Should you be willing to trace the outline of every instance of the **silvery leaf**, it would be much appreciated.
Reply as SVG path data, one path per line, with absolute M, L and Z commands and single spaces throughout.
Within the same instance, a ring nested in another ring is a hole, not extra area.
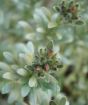
M 27 46 L 29 53 L 34 53 L 34 46 L 32 42 L 30 40 L 27 44 Z
M 13 63 L 11 62 L 15 62 L 14 61 L 13 55 L 9 52 L 4 52 L 3 54 L 5 58 L 7 61 Z
M 9 72 L 5 72 L 7 73 L 4 73 L 2 77 L 5 79 L 13 80 L 12 79 L 13 77 L 11 73 Z
M 11 88 L 10 84 L 6 83 L 2 88 L 1 90 L 2 94 L 6 94 L 10 92 Z
M 4 63 L 5 62 L 0 62 L 0 70 L 4 70 L 7 71 L 11 68 L 9 68 L 8 64 Z
M 48 24 L 48 28 L 54 28 L 58 25 L 54 22 L 49 22 Z
M 30 87 L 28 85 L 24 85 L 21 89 L 21 93 L 22 97 L 26 97 L 29 93 L 30 91 Z
M 37 81 L 35 77 L 33 75 L 29 80 L 29 84 L 28 82 L 29 86 L 30 87 L 36 87 L 37 85 Z
M 26 76 L 27 75 L 27 71 L 24 69 L 23 68 L 19 68 L 18 70 L 17 68 L 17 73 L 22 76 Z

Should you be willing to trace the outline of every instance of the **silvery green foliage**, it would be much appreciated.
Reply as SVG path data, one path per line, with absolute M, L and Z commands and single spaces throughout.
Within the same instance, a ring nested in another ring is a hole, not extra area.
M 73 23 L 69 25 L 69 23 L 64 23 L 62 19 L 61 21 L 60 15 L 59 13 L 53 10 L 51 10 L 45 7 L 35 6 L 36 5 L 37 5 L 36 1 L 29 1 L 25 0 L 25 2 L 22 0 L 21 4 L 20 1 L 20 0 L 17 1 L 13 0 L 12 1 L 10 6 L 13 6 L 14 8 L 13 13 L 12 11 L 8 11 L 10 12 L 9 14 L 11 15 L 6 14 L 4 10 L 2 11 L 1 12 L 1 16 L 3 19 L 3 16 L 8 18 L 4 19 L 6 21 L 3 21 L 3 25 L 6 25 L 4 26 L 3 27 L 1 23 L 1 28 L 5 28 L 5 29 L 10 31 L 6 32 L 5 31 L 4 29 L 1 30 L 2 34 L 1 40 L 2 38 L 3 40 L 3 36 L 8 37 L 7 38 L 7 40 L 5 41 L 13 43 L 17 41 L 33 40 L 35 43 L 36 41 L 39 46 L 39 43 L 43 42 L 50 38 L 55 40 L 56 42 L 63 43 L 69 43 L 73 42 L 74 38 L 73 31 L 73 25 L 76 25 Z M 30 6 L 33 4 L 34 8 Z M 42 4 L 41 3 L 40 0 L 38 3 Z M 19 5 L 21 5 L 21 8 L 19 8 Z M 66 32 L 70 34 L 66 35 Z M 3 34 L 6 33 L 7 33 L 6 36 Z M 17 8 L 18 12 L 15 11 Z M 28 10 L 25 10 L 24 12 L 24 8 Z M 30 17 L 30 13 L 32 11 L 31 15 Z M 31 10 L 29 13 L 30 8 Z M 59 5 L 59 3 L 56 4 Z M 27 16 L 24 15 L 28 14 L 27 15 Z M 27 17 L 27 19 L 24 18 Z M 33 39 L 37 38 L 36 39 L 36 40 Z M 35 4 L 32 3 L 34 2 Z M 5 14 L 6 16 L 3 15 Z M 22 16 L 22 20 L 21 18 Z
M 36 42 L 37 41 L 38 44 L 40 40 L 41 43 L 41 41 L 44 42 L 45 37 L 48 38 L 50 36 L 54 37 L 53 34 L 53 33 L 50 33 L 51 29 L 52 31 L 53 32 L 53 30 L 50 28 L 53 28 L 57 26 L 56 20 L 58 16 L 58 14 L 54 14 L 49 11 L 51 10 L 48 10 L 48 9 L 44 7 L 39 7 L 41 8 L 36 8 L 33 13 L 32 25 L 33 24 L 34 24 L 36 25 L 32 27 L 31 25 L 31 29 L 33 29 L 23 37 L 28 40 L 28 39 L 31 40 L 35 41 Z M 36 40 L 33 40 L 35 39 L 36 37 Z M 55 24 L 54 22 L 55 20 Z M 49 33 L 49 36 L 48 34 Z
M 42 43 L 42 44 L 49 39 L 54 39 L 56 43 L 61 43 L 59 44 L 66 43 L 68 44 L 71 43 L 75 40 L 74 30 L 75 32 L 75 27 L 80 27 L 80 25 L 76 24 L 75 22 L 71 23 L 67 22 L 65 23 L 58 12 L 56 12 L 53 10 L 49 10 L 48 8 L 44 7 L 39 7 L 35 9 L 33 13 L 33 18 L 31 22 L 32 25 L 33 23 L 33 28 L 31 25 L 31 29 L 33 29 L 29 32 L 25 34 L 24 39 L 26 40 L 30 39 L 28 40 L 33 40 L 35 42 L 40 45 L 41 41 Z M 86 26 L 85 25 L 85 24 L 81 24 L 81 26 Z M 37 38 L 36 39 L 36 40 L 33 39 Z M 67 33 L 69 34 L 66 34 Z
M 84 20 L 86 24 L 80 25 L 74 25 L 74 21 L 72 24 L 64 23 L 59 19 L 60 15 L 57 13 L 56 12 L 44 7 L 42 8 L 35 4 L 36 0 L 7 0 L 9 1 L 4 0 L 0 0 L 0 46 L 0 60 L 4 61 L 3 60 L 2 52 L 6 50 L 7 50 L 5 53 L 9 53 L 13 55 L 16 56 L 8 59 L 7 60 L 5 56 L 6 61 L 10 64 L 12 59 L 15 58 L 17 59 L 17 55 L 7 51 L 9 50 L 6 49 L 9 47 L 9 43 L 12 47 L 11 49 L 13 50 L 13 43 L 22 42 L 26 40 L 32 40 L 38 45 L 42 44 L 44 42 L 45 44 L 46 39 L 54 39 L 57 43 L 57 48 L 59 43 L 60 50 L 63 54 L 64 58 L 63 58 L 66 65 L 66 67 L 64 71 L 64 73 L 62 69 L 62 74 L 60 73 L 57 74 L 60 76 L 62 77 L 58 79 L 61 79 L 62 85 L 62 89 L 65 84 L 68 87 L 71 92 L 71 95 L 68 97 L 71 98 L 72 105 L 81 105 L 86 104 L 88 103 L 87 99 L 88 101 L 88 81 L 87 83 L 88 75 L 88 59 L 87 61 L 88 56 L 87 51 L 88 53 L 88 28 L 87 30 L 88 24 L 88 5 L 87 7 L 88 1 L 86 0 L 78 0 L 80 5 L 81 11 L 79 12 L 83 12 L 79 14 L 81 15 L 83 22 Z M 66 78 L 65 75 L 64 75 L 67 69 L 67 65 L 68 67 L 70 64 L 75 66 L 76 69 L 68 76 Z M 8 65 L 4 64 L 6 63 L 1 62 L 0 64 L 1 66 L 0 67 L 8 70 Z M 18 60 L 14 60 L 17 64 L 17 65 L 13 65 L 12 68 L 17 68 Z M 34 15 L 38 15 L 39 19 L 35 19 Z M 58 7 L 61 0 L 58 0 L 58 4 L 57 2 L 56 4 Z M 49 13 L 49 18 L 45 19 L 43 19 L 47 17 L 47 13 Z M 23 64 L 21 65 L 24 65 L 24 61 L 19 61 Z M 14 7 L 14 3 L 16 7 L 12 9 L 13 6 Z M 78 99 L 74 102 L 74 98 Z M 50 12 L 44 12 L 45 10 L 47 11 L 48 10 Z M 23 71 L 22 67 L 21 70 L 18 70 L 23 72 Z M 31 17 L 33 14 L 33 18 L 31 20 Z M 46 22 L 44 20 L 48 20 L 48 23 Z M 9 88 L 5 91 L 8 92 Z M 21 8 L 19 8 L 19 5 L 21 5 Z M 43 14 L 43 16 L 40 14 L 42 12 Z M 0 71 L 0 72 L 2 76 L 2 71 Z M 0 82 L 0 85 L 4 83 Z M 31 4 L 27 2 L 31 2 L 32 6 Z M 23 56 L 22 54 L 19 56 Z M 5 89 L 3 86 L 3 90 Z M 8 75 L 8 72 L 7 74 L 4 75 Z M 22 92 L 24 89 L 23 87 Z M 37 4 L 40 2 L 36 1 L 38 2 Z M 38 12 L 41 11 L 41 12 L 40 13 Z M 78 82 L 76 81 L 77 79 L 78 81 Z M 24 93 L 27 94 L 27 92 Z M 23 104 L 21 103 L 20 103 L 21 105 Z M 67 1 L 68 2 L 71 0 Z M 26 5 L 31 5 L 29 6 Z M 55 16 L 53 15 L 56 14 Z M 76 73 L 74 72 L 77 71 Z M 78 79 L 79 76 L 79 81 Z M 53 1 L 55 0 L 51 0 Z M 25 10 L 24 8 L 25 6 Z M 74 81 L 74 85 L 73 83 Z M 1 103 L 1 99 L 0 101 Z
M 56 105 L 60 104 L 61 105 L 69 105 L 69 104 L 65 96 L 61 93 L 60 92 L 60 88 L 58 84 L 58 82 L 52 74 L 52 71 L 54 72 L 56 71 L 51 70 L 50 69 L 49 65 L 47 63 L 44 67 L 46 68 L 42 68 L 42 65 L 35 66 L 36 62 L 35 55 L 37 52 L 35 53 L 34 47 L 33 43 L 29 41 L 27 44 L 19 43 L 15 45 L 14 51 L 12 51 L 12 53 L 8 51 L 9 52 L 4 52 L 3 55 L 5 59 L 5 61 L 4 62 L 0 62 L 0 90 L 2 93 L 3 94 L 9 94 L 8 99 L 8 103 L 11 104 L 18 102 L 19 103 L 15 105 L 18 105 L 24 105 L 24 101 L 23 101 L 25 97 L 28 97 L 28 104 L 33 105 L 50 105 L 54 103 Z M 52 57 L 54 62 L 55 60 L 53 59 L 57 59 L 51 49 L 53 48 L 52 43 L 48 45 L 47 48 L 49 58 L 52 59 Z M 41 52 L 42 50 L 40 51 L 42 54 L 37 56 L 40 57 L 41 57 L 41 55 L 46 53 Z M 38 58 L 37 60 L 37 64 L 42 64 L 42 62 L 38 63 Z M 54 64 L 52 67 L 55 66 Z M 59 66 L 60 68 L 60 65 Z M 52 98 L 53 97 L 55 98 Z

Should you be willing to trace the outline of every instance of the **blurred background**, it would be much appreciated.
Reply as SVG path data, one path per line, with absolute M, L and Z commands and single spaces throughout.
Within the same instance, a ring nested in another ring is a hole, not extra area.
M 45 45 L 45 44 L 49 39 L 54 41 L 55 45 L 54 47 L 55 49 L 53 50 L 60 52 L 62 61 L 63 59 L 63 68 L 55 74 L 57 74 L 57 78 L 62 92 L 67 96 L 70 103 L 70 105 L 88 105 L 88 0 L 75 0 L 80 6 L 80 12 L 79 12 L 81 20 L 85 23 L 81 24 L 77 24 L 66 22 L 68 23 L 61 22 L 60 18 L 60 14 L 56 12 L 53 8 L 54 6 L 58 6 L 62 0 L 0 0 L 0 61 L 4 61 L 2 53 L 6 50 L 12 50 L 14 45 L 19 42 L 26 43 L 30 40 L 34 43 L 36 48 L 40 47 Z M 8 95 L 4 95 L 0 94 L 0 105 L 8 105 L 6 100 Z

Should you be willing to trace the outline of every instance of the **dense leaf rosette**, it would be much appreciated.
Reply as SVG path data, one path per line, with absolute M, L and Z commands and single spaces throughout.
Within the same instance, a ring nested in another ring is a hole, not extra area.
M 33 43 L 29 41 L 26 45 L 21 43 L 16 44 L 15 49 L 15 51 L 11 51 L 14 53 L 8 52 L 4 52 L 3 54 L 5 58 L 5 62 L 0 62 L 0 78 L 1 82 L 0 89 L 3 95 L 9 93 L 8 101 L 10 105 L 11 104 L 14 102 L 23 102 L 24 98 L 27 97 L 28 97 L 28 103 L 32 105 L 51 105 L 53 102 L 57 104 L 54 104 L 57 105 L 60 103 L 62 104 L 60 105 L 67 105 L 66 97 L 60 93 L 60 88 L 58 84 L 58 82 L 53 75 L 57 70 L 62 67 L 62 63 L 58 60 L 57 55 L 58 54 L 53 51 L 53 43 L 52 41 L 48 44 L 46 48 L 42 49 L 39 49 L 39 50 L 35 52 Z M 53 96 L 53 101 L 52 99 Z

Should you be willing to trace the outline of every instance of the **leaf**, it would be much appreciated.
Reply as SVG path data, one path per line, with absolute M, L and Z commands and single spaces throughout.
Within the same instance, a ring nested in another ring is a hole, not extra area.
M 62 94 L 61 93 L 57 94 L 57 96 L 55 97 L 55 101 L 57 104 L 57 105 L 61 104 L 59 105 L 67 105 L 65 104 L 69 105 L 69 104 L 66 99 L 66 97 Z M 67 103 L 66 104 L 66 102 L 67 102 Z
M 64 105 L 69 105 L 69 103 L 66 99 L 66 104 Z
M 40 94 L 41 100 L 40 98 L 41 102 L 41 105 L 49 105 L 52 95 L 52 91 L 48 89 L 44 90 L 40 90 L 42 91 L 38 90 L 41 92 L 37 92 Z
M 37 94 L 36 95 L 36 90 L 32 89 L 30 94 L 29 97 L 29 101 L 30 105 L 38 105 Z
M 50 39 L 47 45 L 47 49 L 51 49 L 52 50 L 54 46 L 53 45 L 53 41 L 51 40 Z
M 2 88 L 1 92 L 3 93 L 1 94 L 6 94 L 10 92 L 11 88 L 10 84 L 6 83 Z
M 27 44 L 27 46 L 29 53 L 33 54 L 34 52 L 34 46 L 32 42 L 30 40 Z
M 27 71 L 24 69 L 23 68 L 19 68 L 18 70 L 17 68 L 17 73 L 22 76 L 26 76 L 27 75 Z
M 3 70 L 8 71 L 10 69 L 8 65 L 6 63 L 2 62 L 0 62 L 0 70 L 1 70 L 5 71 Z
M 29 93 L 30 91 L 30 87 L 26 85 L 24 85 L 21 89 L 21 93 L 22 97 L 26 97 Z
M 17 52 L 21 53 L 25 53 L 29 51 L 28 50 L 26 46 L 22 43 L 18 43 L 17 45 L 16 43 L 16 48 Z
M 9 52 L 4 52 L 3 54 L 6 60 L 11 63 L 15 61 L 14 60 L 13 55 Z
M 22 64 L 23 66 L 25 61 L 26 62 L 25 54 L 23 53 L 19 53 L 19 60 Z
M 40 33 L 44 33 L 45 31 L 42 27 L 38 27 L 37 29 L 36 27 L 36 31 Z
M 58 12 L 60 12 L 60 8 L 57 6 L 55 6 L 52 8 Z
M 37 8 L 34 13 L 34 18 L 36 21 L 36 23 L 37 21 L 39 25 L 39 21 L 41 23 L 47 24 L 48 22 L 48 18 L 44 12 L 46 12 L 42 10 L 45 8 Z
M 29 79 L 29 83 L 28 83 L 30 87 L 36 87 L 37 85 L 37 81 L 35 77 L 33 76 Z
M 2 77 L 5 79 L 13 80 L 12 79 L 13 77 L 11 73 L 9 72 L 5 72 L 7 73 L 4 73 Z
M 53 22 L 49 22 L 48 24 L 48 28 L 53 28 L 57 27 L 57 23 Z
M 51 90 L 53 95 L 55 95 L 60 92 L 60 88 L 58 84 L 58 82 L 53 76 L 46 73 L 45 74 L 45 78 L 41 81 L 40 79 L 41 83 L 42 85 L 43 83 L 43 86 Z
M 51 14 L 50 12 L 47 8 L 43 7 L 42 7 L 42 9 L 44 13 L 47 17 L 49 20 L 51 16 Z
M 8 103 L 11 104 L 15 102 L 20 102 L 18 103 L 22 102 L 22 98 L 20 93 L 20 89 L 19 86 L 14 86 L 13 90 L 10 92 L 8 99 Z
M 40 88 L 34 88 L 36 89 L 32 89 L 32 90 L 29 97 L 30 100 L 29 101 L 30 105 L 49 105 L 49 104 L 51 97 L 51 91 L 47 89 L 45 91 Z
M 12 91 L 9 96 L 8 99 L 8 103 L 11 104 L 15 101 L 17 100 L 17 94 L 16 93 L 18 92 Z
M 19 21 L 18 20 L 18 25 L 17 23 L 18 27 L 22 27 L 25 28 L 29 27 L 29 24 L 25 21 L 21 21 L 23 20 Z

